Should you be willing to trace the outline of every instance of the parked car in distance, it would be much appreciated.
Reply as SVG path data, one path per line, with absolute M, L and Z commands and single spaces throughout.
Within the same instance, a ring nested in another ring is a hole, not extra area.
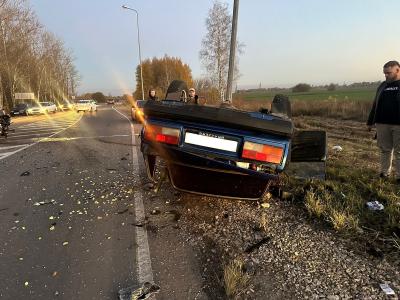
M 137 100 L 135 105 L 131 107 L 131 117 L 133 121 L 140 122 L 142 123 L 144 117 L 143 108 L 146 102 L 146 100 Z
M 51 102 L 41 102 L 33 104 L 31 107 L 28 108 L 28 114 L 43 114 L 53 112 L 51 113 L 56 113 L 57 109 L 57 108 L 55 104 Z
M 20 103 L 16 105 L 15 105 L 10 112 L 11 115 L 14 116 L 23 115 L 27 116 L 28 114 L 29 105 L 26 103 Z
M 73 103 L 70 102 L 66 100 L 59 103 L 59 108 L 61 111 L 68 110 L 72 110 L 74 107 Z
M 113 99 L 108 99 L 107 102 L 107 104 L 115 104 L 115 100 Z
M 45 108 L 45 112 L 49 113 L 52 112 L 50 113 L 55 113 L 57 112 L 57 108 L 55 104 L 52 102 L 39 102 L 40 105 Z
M 84 111 L 91 111 L 89 112 L 97 111 L 97 105 L 95 101 L 93 100 L 80 100 L 76 103 L 75 108 L 77 112 Z

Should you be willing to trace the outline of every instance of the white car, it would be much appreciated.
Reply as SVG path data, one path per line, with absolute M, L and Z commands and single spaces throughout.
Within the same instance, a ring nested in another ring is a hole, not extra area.
M 57 110 L 57 108 L 55 104 L 51 102 L 40 102 L 35 104 L 27 110 L 28 114 L 42 114 L 51 113 L 49 112 L 55 113 Z
M 97 111 L 97 105 L 95 101 L 93 100 L 80 100 L 76 103 L 75 108 L 77 112 L 82 111 L 91 111 L 89 112 Z

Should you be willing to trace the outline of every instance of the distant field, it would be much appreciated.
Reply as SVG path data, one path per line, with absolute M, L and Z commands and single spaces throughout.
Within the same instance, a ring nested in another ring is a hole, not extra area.
M 250 92 L 238 93 L 234 94 L 234 99 L 246 100 L 253 101 L 266 101 L 271 102 L 275 94 L 283 94 L 288 95 L 291 101 L 310 101 L 333 100 L 340 101 L 344 100 L 353 101 L 373 101 L 376 89 L 340 89 L 335 91 L 319 90 L 311 90 L 310 92 L 300 93 L 293 93 L 289 90 L 283 91 L 278 91 L 270 92 L 272 91 L 262 92 Z
M 320 90 L 315 89 L 305 93 L 293 93 L 289 90 L 277 91 L 270 91 L 262 92 L 258 91 L 238 93 L 234 94 L 233 104 L 238 108 L 250 111 L 256 111 L 262 108 L 269 108 L 273 98 L 277 94 L 284 94 L 290 97 L 293 116 L 315 116 L 356 120 L 366 122 L 375 93 L 375 88 L 354 89 L 339 89 L 334 91 Z

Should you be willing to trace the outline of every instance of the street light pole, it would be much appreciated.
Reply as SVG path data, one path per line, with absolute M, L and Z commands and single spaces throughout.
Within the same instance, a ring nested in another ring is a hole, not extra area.
M 230 51 L 229 62 L 228 77 L 227 82 L 226 101 L 230 103 L 232 103 L 232 88 L 234 73 L 235 66 L 236 48 L 237 25 L 238 16 L 239 0 L 234 0 L 233 14 L 232 25 L 231 38 Z
M 137 29 L 138 45 L 139 53 L 140 71 L 141 84 L 142 94 L 142 100 L 145 100 L 144 96 L 143 77 L 142 67 L 141 50 L 140 39 L 139 20 L 139 14 L 137 10 L 132 8 L 125 5 L 122 5 L 122 8 L 130 10 L 135 12 L 137 17 Z

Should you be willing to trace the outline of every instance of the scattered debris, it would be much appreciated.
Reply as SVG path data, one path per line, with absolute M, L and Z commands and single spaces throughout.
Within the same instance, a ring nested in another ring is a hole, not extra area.
M 0 212 L 3 211 L 5 211 L 9 209 L 10 208 L 2 208 L 1 210 L 0 208 Z
M 332 150 L 339 152 L 343 151 L 343 148 L 341 146 L 337 145 L 336 145 L 332 147 Z
M 29 286 L 29 282 L 27 281 L 24 283 L 25 287 L 28 287 Z
M 379 211 L 384 209 L 383 203 L 382 205 L 379 201 L 375 200 L 376 201 L 371 201 L 366 203 L 366 204 L 368 208 L 369 209 L 375 211 Z
M 20 176 L 29 176 L 30 175 L 30 171 L 26 171 L 22 173 L 21 172 Z
M 32 205 L 37 206 L 38 206 L 50 204 L 56 204 L 57 202 L 53 199 L 49 201 L 44 201 L 36 202 Z
M 160 214 L 160 210 L 158 209 L 154 209 L 149 213 L 152 215 L 156 215 Z
M 171 210 L 165 213 L 172 214 L 174 216 L 173 221 L 175 222 L 179 221 L 179 220 L 181 217 L 181 213 L 179 211 L 175 210 Z
M 123 214 L 129 211 L 129 209 L 127 208 L 121 211 L 118 211 L 117 214 Z
M 151 182 L 146 184 L 142 187 L 145 188 L 143 189 L 150 190 L 154 188 L 154 184 Z
M 59 272 L 55 271 L 52 273 L 52 277 L 56 277 L 58 273 Z
M 149 282 L 145 282 L 142 286 L 138 288 L 136 287 L 130 287 L 122 289 L 118 292 L 119 300 L 131 300 L 148 299 L 153 295 L 159 292 L 160 291 L 160 287 L 159 286 Z
M 270 204 L 267 202 L 263 202 L 262 204 L 261 202 L 261 207 L 266 209 L 270 207 Z
M 121 160 L 127 160 L 127 158 L 126 157 L 122 157 Z
M 50 231 L 54 231 L 55 230 L 55 226 L 51 226 L 49 229 Z
M 384 283 L 379 285 L 382 290 L 385 294 L 390 296 L 391 295 L 395 296 L 396 295 L 394 291 L 387 283 Z
M 70 242 L 66 241 L 61 244 L 64 246 L 65 246 L 69 244 L 69 243 Z
M 260 238 L 259 238 L 254 241 L 253 243 L 249 244 L 246 246 L 244 251 L 245 253 L 249 253 L 257 249 L 262 245 L 267 242 L 270 241 L 271 237 L 267 236 L 265 236 Z

